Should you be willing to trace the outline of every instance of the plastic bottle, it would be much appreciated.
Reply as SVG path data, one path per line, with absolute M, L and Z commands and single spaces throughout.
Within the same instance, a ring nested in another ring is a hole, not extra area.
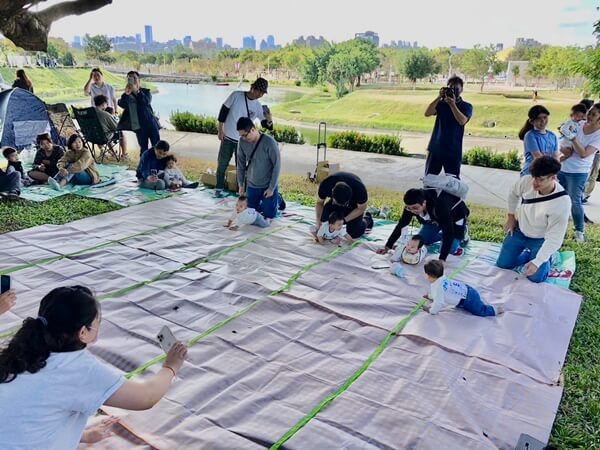
M 400 263 L 393 263 L 390 269 L 391 273 L 396 276 L 400 278 L 402 278 L 404 275 L 404 268 L 402 264 Z

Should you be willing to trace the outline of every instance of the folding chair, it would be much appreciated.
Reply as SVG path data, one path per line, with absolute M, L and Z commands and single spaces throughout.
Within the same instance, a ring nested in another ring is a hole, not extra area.
M 107 154 L 113 157 L 117 161 L 121 160 L 118 149 L 119 143 L 119 137 L 118 132 L 114 131 L 107 133 L 104 132 L 97 115 L 96 108 L 91 107 L 80 109 L 72 106 L 73 114 L 80 128 L 80 134 L 86 147 L 89 148 L 94 158 L 97 162 L 102 163 Z M 99 147 L 99 153 L 96 157 L 95 146 Z
M 69 137 L 73 134 L 81 134 L 79 130 L 74 123 L 65 103 L 59 103 L 57 104 L 46 104 L 46 109 L 50 119 L 56 129 L 57 130 L 62 142 L 56 142 L 60 145 L 65 146 Z

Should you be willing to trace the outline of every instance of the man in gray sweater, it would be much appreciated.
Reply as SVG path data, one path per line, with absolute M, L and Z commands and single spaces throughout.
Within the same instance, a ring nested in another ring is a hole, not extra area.
M 237 179 L 240 195 L 246 195 L 248 199 L 248 207 L 253 208 L 262 213 L 265 218 L 274 218 L 280 206 L 280 196 L 278 190 L 278 181 L 281 165 L 281 160 L 278 143 L 271 136 L 258 132 L 252 120 L 246 117 L 242 117 L 237 122 L 237 128 L 240 137 L 237 150 Z

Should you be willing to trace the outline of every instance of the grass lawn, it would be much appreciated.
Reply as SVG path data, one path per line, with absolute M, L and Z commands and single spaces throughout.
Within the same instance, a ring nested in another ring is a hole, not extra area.
M 575 250 L 577 257 L 577 272 L 572 284 L 572 289 L 581 294 L 584 298 L 563 370 L 565 381 L 564 394 L 552 432 L 551 443 L 561 449 L 600 449 L 600 289 L 598 285 L 598 275 L 600 271 L 600 226 L 591 226 L 586 230 L 587 243 L 580 245 L 575 243 L 571 231 L 564 245 L 565 249 Z M 45 223 L 60 224 L 114 210 L 121 207 L 99 200 L 87 199 L 74 196 L 67 196 L 39 204 L 26 202 L 0 203 L 0 234 Z M 503 238 L 502 226 L 505 218 L 505 210 L 471 205 L 471 235 L 474 239 L 497 242 L 501 242 Z M 299 176 L 281 175 L 281 189 L 287 200 L 313 206 L 317 187 Z M 372 189 L 370 193 L 370 204 L 375 206 L 390 205 L 392 212 L 391 218 L 398 219 L 403 209 L 401 193 L 381 189 Z M 199 174 L 208 167 L 216 168 L 215 162 L 195 160 L 180 157 L 180 164 L 191 179 L 199 179 Z
M 83 94 L 83 88 L 89 78 L 91 68 L 25 68 L 26 73 L 33 83 L 34 93 L 43 100 L 49 103 L 56 103 L 81 99 L 83 100 L 88 98 Z M 124 75 L 117 74 L 113 74 L 103 70 L 104 76 L 104 81 L 110 84 L 115 88 L 117 96 L 120 96 L 120 92 L 125 86 L 126 80 Z M 12 84 L 15 78 L 16 69 L 1 67 L 0 72 L 7 84 Z M 151 88 L 153 86 L 144 82 L 144 86 Z
M 313 124 L 323 121 L 333 125 L 345 125 L 363 128 L 379 128 L 394 131 L 408 131 L 431 132 L 435 118 L 425 118 L 423 114 L 427 106 L 437 96 L 438 88 L 426 88 L 410 89 L 379 87 L 365 87 L 356 90 L 340 99 L 335 98 L 335 93 L 315 90 L 304 95 L 299 99 L 273 106 L 274 116 L 289 120 L 301 121 Z M 462 96 L 474 106 L 474 114 L 466 129 L 466 133 L 480 136 L 503 137 L 515 137 L 527 118 L 527 112 L 533 105 L 530 92 L 493 92 L 480 94 L 478 90 L 469 88 Z M 571 106 L 579 101 L 579 93 L 572 91 L 540 91 L 539 104 L 545 105 L 551 113 L 549 129 L 555 129 L 568 117 Z M 486 127 L 487 122 L 495 121 L 497 125 L 493 128 Z

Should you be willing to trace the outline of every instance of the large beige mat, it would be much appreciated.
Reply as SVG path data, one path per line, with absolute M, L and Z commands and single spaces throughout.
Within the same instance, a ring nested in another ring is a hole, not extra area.
M 571 291 L 549 284 L 535 285 L 513 272 L 496 269 L 484 255 L 487 246 L 481 244 L 461 258 L 450 257 L 448 273 L 475 286 L 488 303 L 505 306 L 506 314 L 497 318 L 477 318 L 454 308 L 432 317 L 418 308 L 427 287 L 421 266 L 407 268 L 404 278 L 397 278 L 384 269 L 373 269 L 385 259 L 374 253 L 391 231 L 393 224 L 376 226 L 368 238 L 349 248 L 314 245 L 308 233 L 313 211 L 292 206 L 266 230 L 249 226 L 235 233 L 222 227 L 233 206 L 232 200 L 215 201 L 206 193 L 198 192 L 189 196 L 157 201 L 58 226 L 43 226 L 0 236 L 0 273 L 10 273 L 18 293 L 18 306 L 0 319 L 0 334 L 4 342 L 27 315 L 35 315 L 40 298 L 53 287 L 82 283 L 94 289 L 103 306 L 103 321 L 100 340 L 90 351 L 135 379 L 160 368 L 162 353 L 155 337 L 162 325 L 169 325 L 178 338 L 190 344 L 189 359 L 166 397 L 148 412 L 107 411 L 123 418 L 116 435 L 93 448 L 228 449 L 288 448 L 293 449 L 349 448 L 486 449 L 514 447 L 521 433 L 547 440 L 563 390 L 558 382 L 581 299 Z

